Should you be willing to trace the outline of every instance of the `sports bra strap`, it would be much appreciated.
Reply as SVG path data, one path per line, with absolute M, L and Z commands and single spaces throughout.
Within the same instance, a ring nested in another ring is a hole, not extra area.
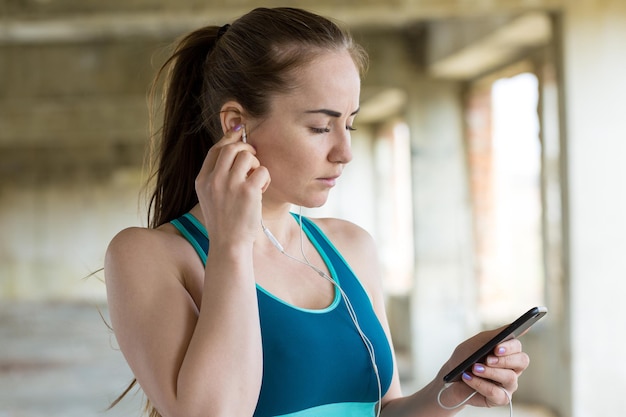
M 190 243 L 194 248 L 205 266 L 208 252 L 209 242 L 206 230 L 191 213 L 185 213 L 184 215 L 171 221 L 171 222 Z

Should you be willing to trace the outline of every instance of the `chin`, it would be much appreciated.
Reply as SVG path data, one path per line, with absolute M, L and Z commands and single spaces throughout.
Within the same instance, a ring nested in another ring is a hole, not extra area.
M 303 201 L 299 204 L 294 204 L 305 208 L 314 209 L 312 208 L 317 208 L 321 207 L 325 205 L 328 199 L 328 195 L 323 196 L 323 197 L 315 199 L 310 199 L 310 198 Z
M 296 206 L 308 209 L 313 209 L 321 207 L 324 205 L 324 201 L 323 203 L 316 203 L 306 202 L 304 203 L 299 204 L 297 203 L 291 203 L 295 206 Z

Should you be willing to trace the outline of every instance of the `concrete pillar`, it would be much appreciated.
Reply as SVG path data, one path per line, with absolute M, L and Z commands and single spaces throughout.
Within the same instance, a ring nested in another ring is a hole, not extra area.
M 432 379 L 458 343 L 477 330 L 476 316 L 468 312 L 476 312 L 476 291 L 472 269 L 472 259 L 471 222 L 462 131 L 462 116 L 458 83 L 434 81 L 423 77 L 415 77 L 410 88 L 410 105 L 407 113 L 412 135 L 413 195 L 415 218 L 415 247 L 416 265 L 411 312 L 413 335 L 413 346 L 415 381 L 419 387 Z
M 415 58 L 420 57 L 420 35 L 413 39 L 397 32 L 374 33 L 363 42 L 371 54 L 372 64 L 364 85 L 404 89 L 408 95 L 408 103 L 403 115 L 410 129 L 415 248 L 415 267 L 413 285 L 406 313 L 411 334 L 411 353 L 413 364 L 412 386 L 404 387 L 407 392 L 432 380 L 457 344 L 477 329 L 472 316 L 468 311 L 474 311 L 475 293 L 473 282 L 471 253 L 472 249 L 470 212 L 463 141 L 460 83 L 452 81 L 434 81 L 426 75 Z
M 626 124 L 626 45 L 626 3 L 621 0 L 590 1 L 569 1 L 564 18 L 564 73 L 566 90 L 566 126 L 569 184 L 569 248 L 570 294 L 569 313 L 571 329 L 572 369 L 572 417 L 585 417 L 626 415 L 626 404 L 623 399 L 626 382 L 626 364 L 623 360 L 626 323 L 626 304 L 624 300 L 626 272 Z

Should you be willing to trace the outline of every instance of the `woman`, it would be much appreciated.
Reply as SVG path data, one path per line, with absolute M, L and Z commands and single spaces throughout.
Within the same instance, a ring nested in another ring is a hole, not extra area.
M 360 79 L 366 67 L 367 55 L 348 35 L 326 19 L 295 8 L 257 9 L 226 26 L 201 28 L 184 38 L 166 65 L 170 67 L 149 228 L 129 228 L 116 235 L 107 251 L 105 270 L 111 319 L 120 348 L 151 404 L 153 414 L 165 417 L 226 416 L 373 416 L 444 416 L 456 413 L 439 405 L 459 403 L 475 391 L 468 404 L 483 406 L 507 404 L 507 393 L 516 391 L 518 375 L 528 366 L 528 358 L 516 339 L 500 344 L 486 366 L 479 366 L 442 392 L 442 376 L 492 333 L 481 334 L 459 346 L 431 384 L 411 396 L 402 397 L 384 306 L 374 243 L 365 231 L 350 223 L 335 219 L 307 219 L 290 213 L 290 206 L 321 207 L 351 158 L 350 132 L 359 108 Z

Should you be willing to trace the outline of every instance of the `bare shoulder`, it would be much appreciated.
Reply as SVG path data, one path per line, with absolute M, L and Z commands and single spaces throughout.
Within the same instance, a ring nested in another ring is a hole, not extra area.
M 140 250 L 142 245 L 148 246 L 152 249 L 157 248 L 166 241 L 172 238 L 171 233 L 166 232 L 162 229 L 153 229 L 142 227 L 129 227 L 116 234 L 111 241 L 107 250 L 107 254 L 111 253 L 115 254 L 119 251 L 123 252 L 130 250 L 133 252 Z
M 335 218 L 321 218 L 317 219 L 310 219 L 322 229 L 327 236 L 340 251 L 347 250 L 353 248 L 360 252 L 365 251 L 369 253 L 371 251 L 376 252 L 376 247 L 375 242 L 370 233 L 363 228 L 349 221 Z
M 119 232 L 111 241 L 107 249 L 105 259 L 105 278 L 108 284 L 114 285 L 115 281 L 122 280 L 126 281 L 134 279 L 149 280 L 157 279 L 165 274 L 181 277 L 181 257 L 184 252 L 184 240 L 169 226 L 156 229 L 151 229 L 139 227 L 130 227 Z
M 161 233 L 155 229 L 151 229 L 139 227 L 129 227 L 121 231 L 114 236 L 107 249 L 107 257 L 115 257 L 116 259 L 124 255 L 129 255 L 132 253 L 140 252 L 140 245 L 154 246 L 162 238 Z
M 133 227 L 122 230 L 111 240 L 106 253 L 104 267 L 104 275 L 111 321 L 120 346 L 127 348 L 138 344 L 145 348 L 142 343 L 151 343 L 152 336 L 138 339 L 137 335 L 156 330 L 163 325 L 164 320 L 178 320 L 177 324 L 182 330 L 192 322 L 196 308 L 186 286 L 186 277 L 194 266 L 202 266 L 191 247 L 172 225 L 168 225 L 155 229 Z
M 380 273 L 377 246 L 371 234 L 363 228 L 349 221 L 333 218 L 321 218 L 317 219 L 310 219 L 322 230 L 348 263 L 362 283 L 371 294 L 378 291 L 380 286 Z
M 166 233 L 159 229 L 153 229 L 138 227 L 129 227 L 121 231 L 113 237 L 107 249 L 105 263 L 108 264 L 108 261 L 121 262 L 132 260 L 141 262 L 149 260 L 158 259 L 167 245 L 173 238 L 172 234 Z

